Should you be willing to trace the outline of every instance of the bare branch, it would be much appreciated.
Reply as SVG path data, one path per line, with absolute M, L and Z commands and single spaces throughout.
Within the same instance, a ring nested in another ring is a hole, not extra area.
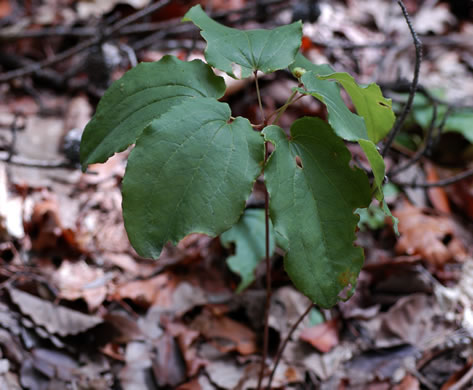
M 401 114 L 398 118 L 384 146 L 381 154 L 384 157 L 401 128 L 407 117 L 411 109 L 418 84 L 419 75 L 421 62 L 422 62 L 422 44 L 413 27 L 410 17 L 402 0 L 398 0 L 398 3 L 401 8 L 403 14 L 412 36 L 414 43 L 416 54 L 416 59 L 413 80 L 410 87 L 409 96 Z

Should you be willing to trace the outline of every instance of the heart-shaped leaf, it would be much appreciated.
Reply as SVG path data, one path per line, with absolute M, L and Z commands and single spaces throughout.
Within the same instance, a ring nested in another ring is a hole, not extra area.
M 81 143 L 80 155 L 83 171 L 89 164 L 104 162 L 115 153 L 122 151 L 135 142 L 145 128 L 151 121 L 170 109 L 174 105 L 179 104 L 185 99 L 197 96 L 219 98 L 225 93 L 225 84 L 222 78 L 216 76 L 208 65 L 199 60 L 184 62 L 172 56 L 165 56 L 159 62 L 141 63 L 129 71 L 121 78 L 113 83 L 105 93 L 98 106 L 96 113 L 85 129 Z
M 258 70 L 264 73 L 270 73 L 287 67 L 293 62 L 301 44 L 302 32 L 302 22 L 297 22 L 270 30 L 254 30 L 242 31 L 224 26 L 216 22 L 206 15 L 200 5 L 195 5 L 185 15 L 182 21 L 191 21 L 200 28 L 202 37 L 206 40 L 208 45 L 205 51 L 205 58 L 209 64 L 235 78 L 245 78 L 251 75 L 254 71 Z M 241 67 L 241 75 L 235 75 L 235 65 Z
M 219 235 L 236 223 L 242 213 L 256 177 L 260 174 L 264 157 L 264 142 L 260 134 L 254 131 L 247 119 L 239 117 L 230 122 L 230 109 L 228 105 L 209 98 L 196 97 L 187 99 L 152 122 L 144 131 L 130 155 L 123 183 L 123 210 L 125 225 L 130 241 L 139 254 L 146 257 L 158 258 L 164 244 L 169 241 L 176 243 L 189 233 L 198 232 L 214 236 Z
M 285 268 L 296 287 L 313 301 L 324 307 L 330 307 L 340 299 L 338 295 L 346 287 L 351 285 L 352 289 L 348 294 L 352 293 L 363 262 L 363 250 L 353 245 L 358 216 L 354 214 L 355 209 L 368 206 L 371 198 L 368 178 L 362 170 L 350 168 L 348 163 L 352 156 L 341 139 L 337 137 L 327 123 L 317 118 L 305 118 L 297 120 L 291 127 L 291 139 L 288 140 L 283 130 L 276 126 L 268 126 L 263 131 L 266 140 L 274 144 L 275 148 L 265 168 L 265 179 L 270 197 L 270 212 L 275 230 L 286 239 Z

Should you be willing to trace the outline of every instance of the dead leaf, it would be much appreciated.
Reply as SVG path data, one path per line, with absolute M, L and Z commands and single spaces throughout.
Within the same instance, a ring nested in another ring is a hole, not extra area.
M 434 298 L 430 297 L 425 294 L 412 294 L 398 300 L 396 304 L 392 307 L 381 317 L 380 332 L 376 337 L 376 345 L 379 347 L 385 347 L 395 345 L 391 340 L 394 336 L 399 340 L 397 344 L 406 343 L 414 346 L 420 350 L 440 344 L 451 331 L 446 322 L 439 321 L 441 311 Z
M 174 387 L 183 382 L 186 378 L 186 365 L 182 354 L 178 344 L 173 336 L 168 333 L 164 333 L 159 339 L 156 344 L 157 351 L 156 358 L 153 359 L 152 366 L 154 376 L 158 386 L 170 386 Z
M 405 202 L 403 209 L 396 209 L 393 214 L 399 219 L 399 231 L 401 235 L 396 245 L 396 250 L 398 254 L 420 255 L 434 266 L 443 266 L 445 263 L 453 260 L 460 261 L 464 259 L 467 253 L 463 245 L 455 236 L 456 235 L 454 226 L 452 222 L 449 218 L 440 216 L 428 215 L 421 210 Z
M 311 344 L 315 348 L 324 353 L 328 352 L 339 343 L 338 326 L 338 322 L 336 319 L 332 319 L 323 323 L 307 328 L 303 329 L 300 335 L 300 339 Z
M 108 313 L 103 317 L 104 321 L 112 326 L 114 331 L 118 334 L 112 338 L 114 343 L 123 344 L 129 343 L 129 342 L 141 339 L 144 337 L 142 332 L 137 323 L 133 318 L 122 313 Z
M 17 289 L 9 288 L 8 290 L 12 301 L 19 307 L 22 313 L 29 316 L 34 322 L 37 325 L 43 326 L 49 333 L 57 334 L 61 336 L 75 335 L 94 327 L 104 321 L 100 317 L 87 315 L 77 311 L 64 307 L 55 305 L 48 301 L 41 299 Z
M 212 362 L 205 368 L 211 381 L 220 388 L 231 390 L 236 389 L 239 384 L 244 378 L 245 373 L 244 368 L 237 365 L 233 359 L 223 359 Z
M 144 307 L 149 307 L 154 304 L 166 307 L 170 305 L 171 299 L 171 295 L 174 289 L 175 284 L 172 275 L 167 273 L 164 273 L 150 279 L 133 281 L 125 283 L 117 287 L 115 292 L 111 294 L 111 298 L 119 300 L 124 299 L 131 299 L 134 303 Z
M 119 3 L 125 3 L 131 6 L 136 9 L 140 9 L 144 7 L 150 3 L 150 0 L 100 0 L 92 1 L 86 0 L 82 0 L 77 3 L 77 8 L 79 19 L 84 20 L 90 19 L 92 17 L 100 17 L 109 12 Z
M 392 389 L 395 390 L 420 390 L 420 384 L 417 378 L 409 374 L 407 374 L 401 382 Z
M 433 187 L 427 189 L 428 198 L 432 204 L 435 209 L 446 214 L 451 214 L 450 206 L 447 194 L 445 189 L 441 187 Z M 427 162 L 423 164 L 426 172 L 426 180 L 430 183 L 439 181 L 439 177 L 435 167 L 433 164 Z
M 207 360 L 198 357 L 197 350 L 194 344 L 200 333 L 181 324 L 175 323 L 169 323 L 166 327 L 166 331 L 176 338 L 187 367 L 187 376 L 191 377 L 197 374 L 199 370 L 207 364 Z
M 61 220 L 58 203 L 55 197 L 51 196 L 47 196 L 46 198 L 35 203 L 29 221 L 25 223 L 26 231 L 30 238 L 33 251 L 41 252 L 50 251 L 54 253 L 64 253 L 68 254 L 77 252 L 79 248 L 75 238 L 75 233 L 70 229 L 64 228 Z
M 24 236 L 23 218 L 22 214 L 23 210 L 23 199 L 19 196 L 12 197 L 9 193 L 8 188 L 8 181 L 6 169 L 6 164 L 0 164 L 0 237 L 5 235 L 18 239 L 22 239 Z
M 106 278 L 102 269 L 91 267 L 83 261 L 79 261 L 74 263 L 69 261 L 63 261 L 60 267 L 53 273 L 52 278 L 59 288 L 60 297 L 69 300 L 84 299 L 88 306 L 89 311 L 93 311 L 99 307 L 106 298 L 107 290 L 106 286 L 109 280 Z
M 455 17 L 451 14 L 447 4 L 440 4 L 434 7 L 427 5 L 423 6 L 416 14 L 414 20 L 414 27 L 419 34 L 425 34 L 432 32 L 435 34 L 440 35 L 444 33 L 449 25 L 453 25 L 456 21 Z
M 120 372 L 119 375 L 120 382 L 124 390 L 132 390 L 151 389 L 155 387 L 155 385 L 150 368 L 151 366 L 151 354 L 147 345 L 141 342 L 132 342 L 127 345 L 125 356 L 126 364 Z
M 237 351 L 240 355 L 249 355 L 254 353 L 258 350 L 257 346 L 255 333 L 249 328 L 243 324 L 224 316 L 215 316 L 210 310 L 206 309 L 194 319 L 190 325 L 191 328 L 196 330 L 206 338 L 213 341 L 217 348 L 223 352 Z

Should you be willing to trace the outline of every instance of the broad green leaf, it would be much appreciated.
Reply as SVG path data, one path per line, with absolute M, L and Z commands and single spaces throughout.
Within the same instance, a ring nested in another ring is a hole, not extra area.
M 306 89 L 299 88 L 297 89 L 300 93 L 312 95 L 326 105 L 328 113 L 328 121 L 338 136 L 349 141 L 357 141 L 360 139 L 368 139 L 368 136 L 364 120 L 359 116 L 353 113 L 348 109 L 340 95 L 340 89 L 338 85 L 335 81 L 321 80 L 315 71 L 309 71 L 302 76 L 301 80 Z
M 443 132 L 457 132 L 461 134 L 471 143 L 473 143 L 473 110 L 469 108 L 465 109 L 460 109 L 450 113 L 443 126 Z M 418 104 L 414 105 L 413 114 L 415 120 L 422 128 L 427 129 L 430 125 L 433 118 L 434 111 L 431 102 L 425 102 L 425 105 Z M 437 109 L 437 117 L 435 123 L 436 126 L 440 126 L 444 119 L 448 109 L 446 105 L 439 105 Z
M 391 99 L 384 98 L 378 85 L 374 83 L 364 86 L 357 84 L 353 77 L 347 73 L 332 73 L 334 74 L 318 77 L 323 80 L 334 79 L 340 83 L 350 96 L 352 101 L 356 108 L 358 114 L 363 117 L 365 122 L 369 139 L 376 143 L 385 137 L 392 127 L 395 119 Z
M 288 140 L 283 130 L 276 126 L 268 126 L 263 131 L 266 140 L 274 144 L 275 148 L 265 168 L 265 180 L 270 196 L 270 211 L 275 231 L 287 239 L 285 262 L 285 268 L 296 287 L 313 301 L 324 307 L 330 307 L 339 300 L 339 293 L 350 284 L 352 288 L 348 294 L 352 294 L 356 283 L 356 279 L 363 263 L 363 250 L 353 245 L 358 216 L 353 213 L 358 208 L 368 207 L 370 200 L 370 188 L 367 176 L 359 169 L 352 169 L 349 165 L 351 155 L 341 139 L 336 136 L 328 124 L 318 118 L 306 118 L 298 119 L 291 127 L 291 140 Z M 301 159 L 302 167 L 296 161 L 297 156 Z
M 175 243 L 191 232 L 204 233 L 213 236 L 219 235 L 236 223 L 242 213 L 256 177 L 260 174 L 264 157 L 264 145 L 262 136 L 253 130 L 248 120 L 239 117 L 230 122 L 230 109 L 228 105 L 209 98 L 196 97 L 184 100 L 181 104 L 173 107 L 150 124 L 139 138 L 129 157 L 122 188 L 124 222 L 131 244 L 142 257 L 158 258 L 164 244 L 169 241 Z
M 235 243 L 235 254 L 227 259 L 227 263 L 230 269 L 241 277 L 241 281 L 236 292 L 240 292 L 246 288 L 254 281 L 255 277 L 254 273 L 259 263 L 265 256 L 265 214 L 264 209 L 247 209 L 240 219 L 239 222 L 220 236 L 220 240 L 225 247 L 229 247 L 231 243 Z M 270 255 L 274 254 L 275 240 L 272 224 L 270 225 Z
M 151 121 L 170 109 L 174 105 L 179 104 L 185 99 L 197 96 L 218 98 L 224 95 L 225 89 L 225 84 L 222 78 L 215 76 L 210 67 L 201 61 L 184 62 L 172 56 L 165 56 L 159 62 L 141 63 L 129 71 L 121 78 L 113 83 L 105 93 L 98 106 L 96 113 L 85 129 L 81 143 L 81 163 L 84 171 L 89 164 L 104 162 L 115 153 L 122 151 L 135 142 L 145 128 Z
M 473 110 L 469 109 L 464 109 L 452 113 L 447 119 L 444 127 L 444 131 L 449 132 L 457 132 L 461 134 L 471 143 L 473 143 Z
M 205 14 L 200 5 L 196 5 L 189 10 L 184 17 L 182 21 L 191 21 L 201 29 L 201 34 L 208 44 L 204 54 L 208 63 L 235 78 L 240 77 L 235 74 L 235 68 L 241 67 L 241 79 L 249 76 L 256 70 L 269 73 L 286 68 L 292 63 L 301 44 L 302 32 L 302 22 L 297 22 L 270 30 L 250 30 L 244 31 L 231 28 L 222 25 L 213 20 Z

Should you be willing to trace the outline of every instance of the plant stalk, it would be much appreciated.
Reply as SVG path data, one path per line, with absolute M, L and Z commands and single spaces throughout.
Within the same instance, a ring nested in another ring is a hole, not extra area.
M 262 121 L 266 124 L 265 114 L 264 111 L 263 107 L 262 102 L 257 75 L 257 70 L 256 70 L 252 73 L 254 74 L 256 90 L 258 102 L 262 117 Z
M 260 372 L 258 381 L 257 390 L 261 390 L 262 383 L 264 376 L 266 365 L 266 361 L 268 353 L 269 341 L 269 316 L 271 296 L 271 274 L 270 251 L 270 242 L 269 219 L 269 194 L 265 184 L 265 254 L 266 276 L 266 296 L 265 309 L 264 324 L 263 345 L 263 349 Z M 267 143 L 265 143 L 265 156 L 263 168 L 263 176 L 264 174 L 264 170 L 268 157 L 268 152 Z
M 281 345 L 278 350 L 275 358 L 275 362 L 269 378 L 268 384 L 266 389 L 269 390 L 271 389 L 271 384 L 277 368 L 283 353 L 286 347 L 288 342 L 292 336 L 292 335 L 302 321 L 308 314 L 315 304 L 311 303 L 310 304 L 305 311 L 292 326 L 288 334 Z

